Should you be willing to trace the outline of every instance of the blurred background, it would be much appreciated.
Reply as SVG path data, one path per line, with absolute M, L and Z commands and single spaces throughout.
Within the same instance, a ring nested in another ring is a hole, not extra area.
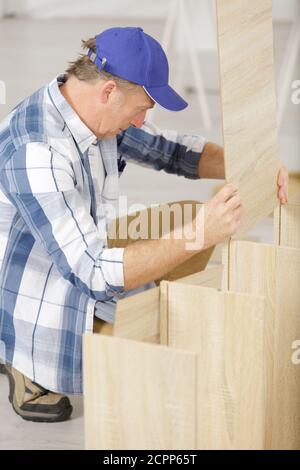
M 80 51 L 81 39 L 92 37 L 104 29 L 115 26 L 139 26 L 164 44 L 169 59 L 171 83 L 189 102 L 189 107 L 182 112 L 174 113 L 158 108 L 147 118 L 163 129 L 173 129 L 183 133 L 204 135 L 207 139 L 222 145 L 222 129 L 214 0 L 6 0 L 0 0 L 0 121 L 25 97 L 53 79 L 58 74 L 64 72 L 68 61 L 76 58 Z M 300 104 L 296 104 L 300 97 L 300 67 L 300 0 L 273 0 L 274 40 L 275 66 L 278 108 L 279 154 L 292 173 L 292 191 L 299 180 L 300 168 Z M 53 425 L 26 423 L 16 416 L 8 405 L 5 378 L 0 377 L 0 448 L 73 448 L 83 448 L 83 424 L 81 399 L 72 399 L 76 409 L 70 422 Z M 212 195 L 221 182 L 211 180 L 193 181 L 140 167 L 129 162 L 120 181 L 120 194 L 129 196 L 129 205 L 138 203 L 151 204 L 190 198 L 204 201 Z M 273 222 L 270 218 L 252 230 L 249 238 L 270 243 L 273 233 Z M 218 262 L 220 253 L 216 252 L 214 261 Z M 297 99 L 292 102 L 293 93 Z
M 158 108 L 147 118 L 162 128 L 173 129 L 185 133 L 195 133 L 203 135 L 209 140 L 222 144 L 222 124 L 221 117 L 215 15 L 215 1 L 209 0 L 88 0 L 0 0 L 0 79 L 6 86 L 6 103 L 0 105 L 0 120 L 20 101 L 52 79 L 55 75 L 64 71 L 68 60 L 75 58 L 80 51 L 81 40 L 91 37 L 108 27 L 117 26 L 139 26 L 164 44 L 169 58 L 171 83 L 178 89 L 189 103 L 189 107 L 182 112 L 174 113 Z M 278 99 L 280 157 L 294 173 L 300 172 L 300 105 L 292 104 L 293 82 L 300 79 L 300 0 L 273 0 L 275 65 Z M 121 193 L 129 196 L 129 204 L 137 203 L 150 204 L 185 198 L 204 200 L 210 197 L 216 185 L 216 181 L 190 181 L 128 164 L 120 182 Z

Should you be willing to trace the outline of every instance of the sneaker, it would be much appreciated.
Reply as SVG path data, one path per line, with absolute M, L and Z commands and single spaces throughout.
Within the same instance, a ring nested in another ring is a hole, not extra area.
M 67 420 L 70 416 L 73 409 L 68 398 L 64 395 L 48 391 L 26 377 L 18 371 L 9 365 L 5 364 L 6 365 L 1 364 L 2 374 L 3 372 L 7 375 L 9 382 L 9 400 L 15 412 L 25 420 L 37 422 L 58 422 Z

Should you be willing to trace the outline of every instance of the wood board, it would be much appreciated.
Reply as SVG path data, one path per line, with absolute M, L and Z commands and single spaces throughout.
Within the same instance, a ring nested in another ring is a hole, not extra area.
M 181 351 L 157 345 L 89 333 L 84 336 L 84 401 L 86 448 L 102 450 L 175 449 L 195 449 L 196 439 L 196 354 L 188 351 Z
M 275 450 L 280 449 L 294 450 L 300 448 L 300 406 L 299 402 L 300 394 L 300 379 L 299 366 L 292 364 L 293 343 L 300 339 L 300 292 L 299 288 L 300 268 L 300 250 L 298 249 L 240 241 L 233 241 L 230 245 L 229 256 L 224 257 L 224 273 L 228 275 L 229 279 L 228 283 L 232 291 L 250 294 L 256 296 L 265 295 L 266 304 L 265 337 L 267 392 L 266 409 L 267 419 L 266 448 Z
M 274 240 L 276 245 L 284 246 L 294 248 L 300 248 L 300 203 L 298 204 L 294 204 L 282 205 L 275 211 L 274 218 Z
M 223 265 L 218 266 L 210 267 L 203 271 L 178 279 L 176 283 L 201 286 L 212 287 L 216 289 L 222 288 L 221 287 L 223 275 Z M 160 342 L 164 345 L 168 345 L 168 330 L 169 326 L 168 321 L 168 307 L 169 303 L 168 296 L 168 290 L 169 282 L 163 280 L 160 284 Z
M 190 350 L 197 353 L 197 448 L 206 450 L 217 449 L 264 449 L 265 422 L 264 331 L 264 298 L 247 295 L 221 292 L 212 288 L 176 283 L 168 283 L 169 306 L 168 311 L 169 316 L 168 343 L 170 347 Z
M 112 335 L 118 337 L 153 343 L 160 343 L 160 320 L 159 316 L 160 304 L 160 288 L 156 287 L 148 290 L 120 300 L 117 302 L 115 320 L 113 325 L 100 320 L 95 319 L 93 332 L 108 335 Z
M 226 180 L 237 185 L 244 204 L 245 209 L 244 224 L 234 238 L 238 238 L 262 219 L 272 212 L 277 205 L 278 141 L 276 114 L 276 101 L 274 69 L 272 16 L 272 0 L 217 0 L 217 16 L 219 60 L 224 151 Z

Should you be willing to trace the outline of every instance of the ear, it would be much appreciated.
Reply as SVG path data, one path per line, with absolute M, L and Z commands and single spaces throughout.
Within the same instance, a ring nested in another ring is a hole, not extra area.
M 101 86 L 99 89 L 99 94 L 100 100 L 102 104 L 106 104 L 108 101 L 111 94 L 111 93 L 115 91 L 117 87 L 115 81 L 111 80 L 108 81 L 102 82 L 101 81 Z

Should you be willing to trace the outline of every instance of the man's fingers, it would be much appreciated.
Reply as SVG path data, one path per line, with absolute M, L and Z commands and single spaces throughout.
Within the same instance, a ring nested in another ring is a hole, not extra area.
M 284 204 L 286 204 L 288 201 L 288 196 L 287 196 L 285 188 L 280 188 L 278 192 L 278 198 L 279 198 L 281 203 Z
M 233 210 L 241 206 L 242 205 L 242 201 L 239 195 L 236 194 L 230 198 L 226 203 L 226 205 L 229 210 Z
M 278 175 L 277 183 L 278 185 L 278 197 L 280 200 L 280 202 L 284 204 L 288 202 L 288 192 L 289 174 L 288 170 L 281 162 L 281 166 Z
M 284 185 L 287 175 L 287 173 L 284 168 L 281 168 L 278 174 L 278 178 L 277 181 L 279 186 L 280 186 Z
M 230 183 L 230 184 L 225 185 L 216 195 L 215 197 L 218 202 L 227 202 L 232 196 L 236 194 L 238 189 L 234 184 Z
M 244 214 L 244 209 L 242 205 L 239 206 L 239 207 L 234 210 L 234 219 L 236 220 L 240 220 L 240 222 L 243 218 Z
M 280 186 L 278 191 L 279 197 L 287 197 L 287 192 L 285 187 L 283 185 L 281 188 Z

